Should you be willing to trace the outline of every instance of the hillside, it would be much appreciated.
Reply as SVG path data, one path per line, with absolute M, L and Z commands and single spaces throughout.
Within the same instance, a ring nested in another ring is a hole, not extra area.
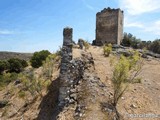
M 12 58 L 17 58 L 27 60 L 29 60 L 33 54 L 31 53 L 22 53 L 14 52 L 10 52 L 0 51 L 0 60 L 4 60 Z
M 77 85 L 78 93 L 77 91 L 78 96 L 77 98 L 78 104 L 69 104 L 67 107 L 60 111 L 57 107 L 58 94 L 59 86 L 59 78 L 58 80 L 59 72 L 59 67 L 60 61 L 53 65 L 54 69 L 52 75 L 52 82 L 47 88 L 43 87 L 41 96 L 38 94 L 34 97 L 26 91 L 23 87 L 22 83 L 18 84 L 13 83 L 9 84 L 6 88 L 0 91 L 0 101 L 4 100 L 8 100 L 8 106 L 0 108 L 0 116 L 1 120 L 17 120 L 21 119 L 26 120 L 75 120 L 108 120 L 112 113 L 112 111 L 108 114 L 108 106 L 109 100 L 113 98 L 113 87 L 111 83 L 112 72 L 112 68 L 110 65 L 110 58 L 113 56 L 108 57 L 104 57 L 103 52 L 103 48 L 101 47 L 90 46 L 87 51 L 76 48 L 73 49 L 73 60 L 81 60 L 87 62 L 89 57 L 89 59 L 93 57 L 94 65 L 90 64 L 87 64 L 88 68 L 84 72 L 82 81 L 79 81 L 79 85 Z M 149 57 L 148 59 L 144 59 L 142 70 L 139 76 L 143 80 L 139 83 L 130 84 L 129 88 L 121 98 L 118 104 L 117 108 L 121 116 L 126 120 L 140 120 L 143 118 L 133 118 L 132 114 L 151 114 L 158 115 L 160 110 L 160 74 L 158 71 L 160 70 L 160 59 L 156 58 Z M 43 67 L 33 70 L 33 72 L 40 80 L 43 76 Z M 23 88 L 26 94 L 25 97 L 18 97 L 19 88 Z M 147 118 L 150 120 L 157 120 L 160 118 Z M 32 68 L 28 68 L 27 71 L 31 69 Z M 79 107 L 76 105 L 81 105 Z

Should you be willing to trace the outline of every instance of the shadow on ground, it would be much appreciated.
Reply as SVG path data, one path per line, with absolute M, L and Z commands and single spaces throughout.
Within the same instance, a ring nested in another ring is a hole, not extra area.
M 59 87 L 59 78 L 57 78 L 57 79 L 53 81 L 51 85 L 50 85 L 48 89 L 48 93 L 44 96 L 39 106 L 40 111 L 36 120 L 56 120 L 57 116 L 59 113 L 60 112 L 57 105 L 58 105 L 58 101 Z

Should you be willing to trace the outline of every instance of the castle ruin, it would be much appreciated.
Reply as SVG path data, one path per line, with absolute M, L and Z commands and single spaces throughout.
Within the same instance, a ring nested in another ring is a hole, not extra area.
M 110 43 L 115 44 L 121 45 L 119 44 L 121 43 L 123 36 L 123 11 L 122 11 L 119 9 L 104 8 L 102 11 L 97 13 L 96 16 L 96 38 L 93 42 L 93 45 L 101 46 L 102 45 Z

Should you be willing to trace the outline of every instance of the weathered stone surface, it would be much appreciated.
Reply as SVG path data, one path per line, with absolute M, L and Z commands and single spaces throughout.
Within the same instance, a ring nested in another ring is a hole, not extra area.
M 68 27 L 66 27 L 65 29 L 64 27 L 63 34 L 63 39 L 64 37 L 63 42 L 63 46 L 65 46 L 72 45 L 73 41 L 72 43 L 72 35 L 73 29 Z
M 59 97 L 59 107 L 62 108 L 69 105 L 70 104 L 72 104 L 77 101 L 77 89 L 76 87 L 81 83 L 80 81 L 82 78 L 83 73 L 85 64 L 81 59 L 72 59 L 72 32 L 73 32 L 72 28 L 64 28 L 63 35 L 64 35 L 62 51 L 61 65 L 60 68 L 60 77 L 59 75 L 60 80 Z
M 63 39 L 64 37 L 63 41 L 62 54 L 61 64 L 60 71 L 60 77 L 59 75 L 60 81 L 60 85 L 61 85 L 59 89 L 59 106 L 62 107 L 70 100 L 66 98 L 68 98 L 69 97 L 70 87 L 72 83 L 72 81 L 70 77 L 70 67 L 72 66 L 70 62 L 72 59 L 72 34 L 73 30 L 74 29 L 66 27 L 68 28 L 64 28 L 63 33 Z
M 81 50 L 82 48 L 83 50 L 83 40 L 81 39 L 78 40 L 78 44 Z
M 121 40 L 122 40 L 123 32 L 123 11 L 122 11 L 119 9 L 114 9 L 108 8 L 106 9 L 107 8 L 103 9 L 100 13 L 99 11 L 96 15 L 96 40 L 93 41 L 93 44 L 96 45 L 100 46 L 108 43 L 116 44 L 120 44 Z

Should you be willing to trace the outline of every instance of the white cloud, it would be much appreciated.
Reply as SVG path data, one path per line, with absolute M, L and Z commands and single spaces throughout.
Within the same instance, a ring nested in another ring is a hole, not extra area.
M 145 13 L 152 12 L 158 10 L 160 10 L 160 0 L 119 0 L 120 7 L 124 10 L 127 11 L 128 14 L 133 15 L 139 15 Z
M 130 23 L 128 22 L 124 22 L 124 27 L 132 27 L 143 28 L 143 24 L 138 22 L 134 22 Z
M 14 31 L 6 30 L 0 30 L 0 35 L 8 35 L 15 34 L 15 32 Z
M 133 20 L 135 19 L 130 19 L 127 17 L 125 17 L 124 20 L 124 27 L 130 28 L 129 27 L 142 28 L 144 27 L 144 24 L 138 21 Z
M 156 21 L 149 24 L 151 25 L 146 26 L 144 29 L 145 32 L 150 32 L 157 35 L 160 35 L 160 20 L 158 20 Z

